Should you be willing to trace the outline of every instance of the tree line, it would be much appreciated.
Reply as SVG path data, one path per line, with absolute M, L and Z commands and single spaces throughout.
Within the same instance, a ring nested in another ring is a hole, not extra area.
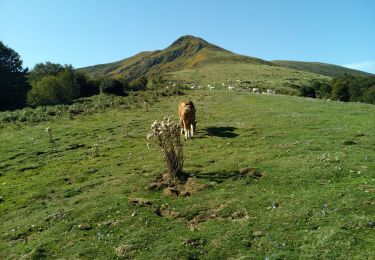
M 36 64 L 33 69 L 23 68 L 20 56 L 17 52 L 5 45 L 0 40 L 0 111 L 8 110 L 12 110 L 28 106 L 34 107 L 44 105 L 51 105 L 68 103 L 78 98 L 92 96 L 100 93 L 118 95 L 126 95 L 131 91 L 136 91 L 145 89 L 148 82 L 147 78 L 143 77 L 130 81 L 108 78 L 103 78 L 93 79 L 89 78 L 83 73 L 77 71 L 70 65 L 64 65 L 48 62 Z
M 375 77 L 367 76 L 355 76 L 348 74 L 342 75 L 344 76 L 334 78 L 331 82 L 326 82 L 316 81 L 312 82 L 311 86 L 302 86 L 299 88 L 301 97 L 302 96 L 314 98 L 321 98 L 337 100 L 347 102 L 361 102 L 366 103 L 375 104 Z

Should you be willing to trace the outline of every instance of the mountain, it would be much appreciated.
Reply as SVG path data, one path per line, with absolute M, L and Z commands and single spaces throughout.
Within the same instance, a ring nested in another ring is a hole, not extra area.
M 374 74 L 367 73 L 362 71 L 352 69 L 336 65 L 316 62 L 308 62 L 294 61 L 280 60 L 271 61 L 276 65 L 296 70 L 304 71 L 322 75 L 333 77 L 337 77 L 342 76 L 346 74 L 350 74 L 356 76 L 374 76 Z
M 213 85 L 219 88 L 223 88 L 229 84 L 246 88 L 258 87 L 262 90 L 270 88 L 284 94 L 299 94 L 299 87 L 310 85 L 315 81 L 330 81 L 333 77 L 347 73 L 358 75 L 373 75 L 367 73 L 329 64 L 320 63 L 285 61 L 268 61 L 252 57 L 236 54 L 197 37 L 188 35 L 180 37 L 164 50 L 146 51 L 125 59 L 111 63 L 92 66 L 78 69 L 91 77 L 111 77 L 130 80 L 143 76 L 150 77 L 157 77 L 162 76 L 165 80 L 186 83 L 191 83 L 203 86 L 208 85 Z
M 132 57 L 119 61 L 111 63 L 92 66 L 78 69 L 90 76 L 106 76 L 119 77 L 129 79 L 133 79 L 142 76 L 155 76 L 170 72 L 178 71 L 195 68 L 209 63 L 228 62 L 228 61 L 249 64 L 263 64 L 272 66 L 272 63 L 259 59 L 236 54 L 209 43 L 201 38 L 188 35 L 182 36 L 165 49 L 156 51 L 142 52 Z

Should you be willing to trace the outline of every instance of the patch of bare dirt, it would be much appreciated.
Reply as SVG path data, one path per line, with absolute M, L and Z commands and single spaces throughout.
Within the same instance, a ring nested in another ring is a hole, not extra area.
M 128 201 L 130 205 L 145 206 L 149 207 L 152 206 L 152 202 L 149 200 L 141 198 L 130 198 Z
M 169 209 L 166 207 L 159 207 L 161 208 L 157 208 L 155 212 L 158 216 L 163 217 L 165 217 L 169 219 L 177 219 L 182 217 L 180 213 L 175 211 L 173 211 Z
M 167 196 L 185 197 L 189 196 L 193 193 L 209 188 L 213 187 L 213 184 L 202 184 L 198 182 L 197 178 L 191 177 L 184 181 L 181 181 L 171 178 L 169 174 L 164 174 L 157 177 L 156 180 L 151 183 L 148 187 L 149 190 L 163 190 L 163 194 Z

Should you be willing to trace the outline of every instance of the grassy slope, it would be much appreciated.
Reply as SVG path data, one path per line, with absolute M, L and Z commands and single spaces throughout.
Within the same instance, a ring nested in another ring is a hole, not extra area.
M 331 77 L 337 77 L 345 75 L 345 73 L 357 76 L 375 76 L 372 74 L 361 71 L 352 69 L 336 65 L 316 62 L 311 62 L 291 61 L 276 60 L 271 62 L 280 66 L 296 70 L 305 71 Z
M 130 65 L 136 63 L 140 62 L 143 59 L 147 57 L 156 53 L 158 52 L 156 51 L 145 51 L 137 54 L 129 58 L 115 62 L 105 64 L 101 64 L 82 68 L 77 69 L 78 71 L 83 72 L 89 76 L 92 77 L 104 76 L 106 75 L 113 74 L 114 71 L 120 71 Z
M 131 57 L 120 61 L 83 68 L 77 69 L 92 77 L 108 76 L 122 78 L 134 78 L 142 76 L 157 77 L 165 73 L 189 69 L 210 63 L 217 63 L 226 62 L 239 63 L 264 64 L 273 65 L 269 62 L 264 60 L 236 54 L 209 43 L 199 38 L 191 36 L 183 36 L 166 48 L 159 51 L 143 52 Z
M 310 85 L 313 80 L 330 80 L 330 78 L 328 77 L 306 72 L 299 71 L 281 67 L 247 63 L 239 63 L 229 62 L 215 63 L 213 62 L 197 68 L 168 73 L 167 78 L 178 80 L 191 81 L 205 85 L 207 84 L 214 85 L 218 88 L 222 88 L 222 84 L 224 81 L 226 87 L 228 84 L 227 80 L 234 82 L 239 81 L 251 80 L 256 82 L 247 87 L 270 88 L 284 92 L 289 92 L 297 95 L 299 91 L 290 87 L 293 85 Z
M 252 95 L 220 91 L 211 92 L 197 91 L 190 94 L 198 109 L 198 132 L 196 138 L 185 142 L 185 171 L 196 174 L 199 183 L 214 182 L 213 187 L 194 193 L 188 198 L 165 197 L 162 192 L 149 191 L 145 188 L 163 169 L 162 158 L 156 148 L 147 149 L 145 137 L 151 123 L 167 114 L 176 115 L 177 98 L 168 98 L 152 107 L 148 114 L 140 109 L 125 111 L 115 110 L 71 120 L 66 118 L 32 126 L 10 127 L 0 130 L 0 194 L 4 201 L 0 203 L 0 258 L 18 258 L 24 255 L 37 258 L 44 256 L 63 258 L 116 258 L 115 248 L 123 244 L 123 255 L 139 259 L 156 258 L 182 258 L 197 257 L 211 259 L 248 257 L 253 258 L 355 258 L 365 259 L 372 256 L 375 242 L 374 222 L 375 208 L 375 161 L 375 106 L 355 103 L 339 103 L 285 96 Z M 253 167 L 265 173 L 258 181 L 248 177 L 234 179 L 232 175 L 245 167 Z M 128 198 L 148 198 L 153 204 L 152 208 L 128 205 Z M 181 216 L 161 217 L 155 214 L 154 209 L 157 204 L 177 213 Z M 95 143 L 99 144 L 99 158 L 90 158 L 90 148 Z M 49 143 L 44 129 L 49 125 L 53 130 L 54 144 Z M 209 220 L 193 225 L 186 224 L 199 216 L 211 216 Z M 72 149 L 74 144 L 85 144 L 82 148 Z M 355 141 L 354 145 L 343 145 L 348 140 Z
M 313 79 L 324 80 L 330 80 L 330 77 L 323 76 L 312 73 L 276 66 L 272 63 L 267 61 L 251 57 L 236 54 L 209 43 L 199 38 L 191 36 L 183 36 L 163 50 L 151 52 L 144 52 L 124 60 L 112 63 L 78 69 L 92 77 L 107 76 L 121 78 L 135 78 L 140 76 L 157 77 L 167 74 L 173 80 L 190 82 L 192 81 L 198 84 L 212 84 L 222 82 L 229 80 L 235 81 L 237 79 L 246 80 L 259 79 L 257 86 L 248 86 L 251 87 L 272 88 L 281 90 L 279 86 L 284 86 L 284 93 L 292 93 L 296 94 L 298 90 L 292 88 L 291 86 L 309 85 Z

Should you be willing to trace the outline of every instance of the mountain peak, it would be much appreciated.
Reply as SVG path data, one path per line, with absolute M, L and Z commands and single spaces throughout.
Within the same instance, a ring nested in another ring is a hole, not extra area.
M 209 45 L 209 43 L 201 38 L 190 35 L 185 35 L 180 37 L 169 46 L 171 47 L 187 45 L 198 45 L 205 46 Z

